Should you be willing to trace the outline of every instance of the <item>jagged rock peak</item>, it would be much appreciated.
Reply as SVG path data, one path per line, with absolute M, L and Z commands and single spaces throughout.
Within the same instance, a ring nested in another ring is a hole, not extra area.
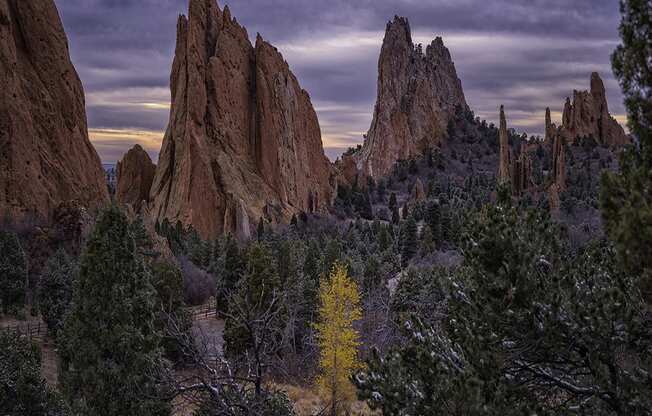
M 105 175 L 99 158 L 88 137 L 83 87 L 70 58 L 67 38 L 55 4 L 53 0 L 0 0 L 0 222 L 18 226 L 30 223 L 50 223 L 58 206 L 72 202 L 81 208 L 96 209 L 109 201 Z
M 459 78 L 449 52 L 445 47 L 441 38 L 437 38 L 427 47 L 424 55 L 421 45 L 413 45 L 409 22 L 406 18 L 396 16 L 387 25 L 378 65 L 378 80 L 377 97 L 373 120 L 361 151 L 357 156 L 359 168 L 367 175 L 377 178 L 387 175 L 397 160 L 415 157 L 423 153 L 427 149 L 441 144 L 447 137 L 447 126 L 459 107 L 468 108 Z
M 177 44 L 171 77 L 172 101 L 170 120 L 163 143 L 155 176 L 150 194 L 152 215 L 159 220 L 179 221 L 186 226 L 192 225 L 205 239 L 227 231 L 246 239 L 252 226 L 262 217 L 271 222 L 288 221 L 295 213 L 327 210 L 334 192 L 330 184 L 330 164 L 324 153 L 317 117 L 308 95 L 301 87 L 278 50 L 257 35 L 255 46 L 251 44 L 246 29 L 238 24 L 227 9 L 221 11 L 214 0 L 190 0 L 189 18 L 179 19 Z
M 564 106 L 560 133 L 570 142 L 574 142 L 577 138 L 591 137 L 599 143 L 614 147 L 618 147 L 630 143 L 630 140 L 616 120 L 609 113 L 604 83 L 597 72 L 591 74 L 589 91 L 574 91 L 572 103 L 568 97 Z
M 148 153 L 137 143 L 133 148 L 130 149 L 116 165 L 117 180 L 116 195 L 116 199 L 119 204 L 131 206 L 138 213 L 143 203 L 148 202 L 149 194 L 155 173 L 156 165 L 152 162 Z

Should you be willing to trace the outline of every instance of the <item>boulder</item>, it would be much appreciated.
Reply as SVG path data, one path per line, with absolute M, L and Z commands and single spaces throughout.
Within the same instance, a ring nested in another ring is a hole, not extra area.
M 130 205 L 136 212 L 140 211 L 143 202 L 148 202 L 149 194 L 155 173 L 156 167 L 148 154 L 140 145 L 136 144 L 133 148 L 129 150 L 117 164 L 116 167 L 117 176 L 116 199 L 119 204 L 126 205 Z

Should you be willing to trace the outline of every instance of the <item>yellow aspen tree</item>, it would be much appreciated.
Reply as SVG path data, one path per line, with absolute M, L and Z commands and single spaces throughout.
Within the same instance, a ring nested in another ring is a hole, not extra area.
M 349 277 L 346 267 L 340 264 L 335 264 L 328 278 L 322 279 L 320 286 L 320 298 L 319 321 L 315 324 L 320 350 L 320 374 L 317 380 L 317 385 L 321 394 L 325 399 L 330 401 L 331 416 L 336 416 L 341 409 L 346 409 L 348 405 L 355 397 L 355 388 L 349 378 L 358 370 L 362 369 L 363 365 L 358 356 L 358 349 L 360 344 L 358 331 L 353 327 L 354 322 L 362 318 L 362 310 L 360 306 L 360 297 L 356 283 Z

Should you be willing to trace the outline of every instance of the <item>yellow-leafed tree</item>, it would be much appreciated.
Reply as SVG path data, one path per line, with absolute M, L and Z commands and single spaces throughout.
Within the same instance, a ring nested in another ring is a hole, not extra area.
M 353 373 L 363 367 L 358 355 L 359 339 L 359 333 L 353 326 L 354 322 L 362 318 L 360 303 L 360 297 L 356 283 L 348 275 L 346 267 L 340 264 L 335 264 L 328 278 L 322 279 L 320 286 L 320 298 L 319 321 L 315 326 L 317 333 L 320 349 L 320 373 L 317 382 L 322 397 L 330 401 L 331 416 L 335 416 L 342 410 L 347 408 L 349 403 L 355 398 L 355 389 L 350 380 Z

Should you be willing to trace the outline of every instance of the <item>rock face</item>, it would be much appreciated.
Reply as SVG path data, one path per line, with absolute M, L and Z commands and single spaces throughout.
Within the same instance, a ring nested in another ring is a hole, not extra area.
M 428 148 L 440 144 L 447 136 L 448 121 L 454 116 L 457 107 L 468 108 L 459 78 L 449 52 L 439 37 L 426 47 L 424 54 L 421 45 L 415 46 L 412 41 L 409 23 L 405 18 L 395 17 L 393 21 L 388 23 L 378 65 L 379 69 L 377 95 L 372 124 L 365 140 L 358 162 L 359 168 L 374 179 L 388 174 L 397 160 L 410 158 L 421 154 Z
M 119 204 L 132 206 L 137 213 L 140 209 L 143 202 L 148 202 L 150 189 L 154 178 L 156 167 L 152 162 L 147 152 L 141 146 L 137 144 L 125 154 L 121 161 L 118 162 L 116 168 L 117 176 L 116 199 Z
M 84 208 L 96 209 L 108 201 L 108 192 L 100 160 L 88 137 L 84 94 L 81 82 L 70 60 L 66 35 L 53 0 L 0 0 L 0 221 L 15 225 L 33 223 L 50 223 L 57 206 L 74 200 Z
M 599 143 L 608 146 L 617 147 L 629 144 L 630 140 L 616 120 L 609 113 L 604 84 L 598 73 L 591 73 L 590 91 L 574 91 L 572 103 L 568 97 L 565 103 L 560 132 L 569 142 L 574 142 L 577 138 L 592 137 Z
M 261 216 L 272 222 L 286 221 L 296 212 L 325 211 L 330 203 L 333 191 L 330 182 L 330 163 L 324 154 L 317 117 L 307 93 L 303 90 L 278 51 L 258 35 L 255 46 L 251 45 L 246 30 L 231 17 L 228 7 L 221 11 L 214 0 L 191 0 L 188 17 L 179 17 L 176 52 L 171 75 L 172 104 L 169 124 L 163 143 L 155 176 L 150 194 L 152 215 L 161 221 L 165 218 L 174 223 L 178 221 L 187 226 L 191 225 L 206 239 L 224 232 L 234 232 L 244 238 L 249 234 L 249 224 L 256 224 Z

